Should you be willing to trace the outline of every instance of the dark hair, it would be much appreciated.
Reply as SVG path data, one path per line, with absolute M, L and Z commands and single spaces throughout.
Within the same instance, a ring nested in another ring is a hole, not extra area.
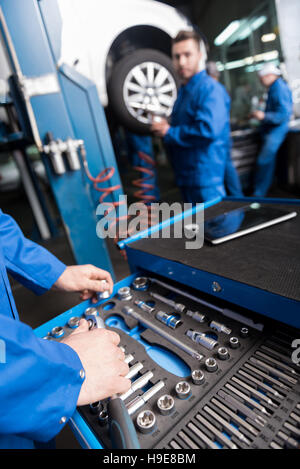
M 173 45 L 180 42 L 191 39 L 195 41 L 199 48 L 200 48 L 200 44 L 202 39 L 201 37 L 196 31 L 192 30 L 190 31 L 182 30 L 180 31 L 179 31 L 175 38 L 172 39 L 172 45 Z

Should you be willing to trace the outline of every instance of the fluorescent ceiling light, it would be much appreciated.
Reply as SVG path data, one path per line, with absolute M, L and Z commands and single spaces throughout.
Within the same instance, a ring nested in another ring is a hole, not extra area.
M 216 46 L 220 46 L 226 42 L 238 29 L 240 25 L 241 22 L 238 20 L 231 22 L 223 32 L 215 39 L 214 43 Z
M 245 28 L 241 33 L 238 38 L 238 40 L 243 40 L 250 36 L 251 33 L 259 28 L 267 21 L 267 17 L 265 16 L 261 16 L 251 21 Z
M 276 38 L 277 37 L 275 33 L 268 33 L 270 34 L 265 34 L 261 37 L 261 41 L 265 43 L 274 41 Z
M 226 63 L 225 65 L 220 62 L 217 63 L 217 68 L 218 66 L 219 71 L 227 70 L 231 70 L 248 66 L 247 72 L 251 66 L 256 68 L 250 68 L 251 71 L 259 69 L 263 64 L 259 65 L 259 64 L 255 65 L 255 63 L 260 62 L 267 62 L 274 61 L 279 58 L 279 52 L 275 50 L 272 51 L 256 55 L 254 57 L 250 56 L 240 60 L 231 61 Z

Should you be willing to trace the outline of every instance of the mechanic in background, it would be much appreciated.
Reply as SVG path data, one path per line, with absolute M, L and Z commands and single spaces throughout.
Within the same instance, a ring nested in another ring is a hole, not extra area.
M 230 135 L 230 130 L 229 128 L 228 151 L 228 156 L 226 162 L 224 181 L 225 181 L 225 185 L 228 195 L 235 196 L 243 196 L 242 186 L 237 172 L 233 164 L 231 156 L 232 146 L 232 141 Z M 220 77 L 220 73 L 215 62 L 209 61 L 206 65 L 208 75 L 212 77 L 219 82 Z M 224 98 L 230 117 L 231 105 L 231 100 L 224 86 L 221 84 L 224 94 Z
M 128 390 L 132 382 L 124 377 L 128 372 L 128 366 L 124 361 L 124 354 L 118 346 L 120 338 L 115 332 L 104 329 L 89 330 L 87 320 L 81 320 L 79 327 L 65 339 L 59 342 L 38 338 L 30 327 L 19 321 L 7 273 L 11 275 L 37 294 L 41 294 L 52 288 L 68 292 L 76 291 L 81 292 L 81 299 L 96 301 L 96 293 L 108 289 L 112 293 L 113 283 L 109 273 L 92 265 L 66 266 L 44 248 L 25 238 L 16 222 L 10 216 L 0 211 L 0 381 L 0 449 L 33 449 L 40 446 L 40 442 L 47 442 L 57 435 L 74 412 L 77 406 L 85 405 Z
M 262 122 L 260 128 L 262 139 L 262 147 L 258 156 L 254 186 L 254 196 L 262 197 L 266 196 L 273 180 L 276 164 L 276 156 L 288 132 L 289 123 L 293 110 L 292 94 L 287 84 L 281 77 L 281 72 L 274 64 L 266 64 L 259 73 L 260 82 L 268 89 L 268 95 L 265 112 L 257 110 L 252 113 L 252 116 Z
M 224 93 L 222 87 L 218 82 L 208 75 L 201 65 L 202 55 L 200 43 L 201 39 L 195 31 L 180 31 L 173 41 L 172 50 L 173 64 L 181 79 L 182 83 L 172 112 L 170 124 L 165 118 L 152 124 L 152 130 L 155 135 L 162 137 L 167 146 L 175 173 L 176 181 L 181 190 L 184 202 L 193 203 L 202 202 L 226 195 L 224 184 L 224 177 L 226 162 L 228 157 L 229 125 L 229 119 L 228 108 L 224 100 Z

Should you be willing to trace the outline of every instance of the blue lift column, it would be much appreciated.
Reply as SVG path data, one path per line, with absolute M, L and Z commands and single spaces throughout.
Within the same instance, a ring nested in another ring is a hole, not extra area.
M 55 168 L 51 153 L 45 151 L 50 133 L 54 142 L 63 148 L 69 142 L 74 146 L 78 156 L 77 146 L 80 141 L 84 142 L 89 169 L 92 175 L 97 176 L 104 168 L 113 167 L 115 171 L 111 179 L 101 184 L 102 188 L 119 187 L 105 198 L 105 202 L 117 202 L 123 193 L 114 153 L 103 108 L 100 102 L 95 85 L 70 67 L 60 64 L 60 44 L 62 24 L 56 0 L 0 0 L 0 28 L 17 84 L 14 102 L 21 125 L 28 132 L 41 153 L 49 181 L 75 258 L 78 264 L 91 263 L 113 273 L 105 239 L 100 239 L 96 233 L 97 218 L 96 213 L 99 196 L 84 172 L 82 162 L 78 160 L 73 167 L 63 150 Z

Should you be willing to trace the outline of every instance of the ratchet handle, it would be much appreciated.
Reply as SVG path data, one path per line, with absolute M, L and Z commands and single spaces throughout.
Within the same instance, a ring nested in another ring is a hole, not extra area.
M 123 401 L 118 397 L 112 397 L 108 403 L 108 409 L 110 435 L 112 443 L 114 449 L 140 449 L 140 445 L 139 443 L 134 425 L 130 417 Z

